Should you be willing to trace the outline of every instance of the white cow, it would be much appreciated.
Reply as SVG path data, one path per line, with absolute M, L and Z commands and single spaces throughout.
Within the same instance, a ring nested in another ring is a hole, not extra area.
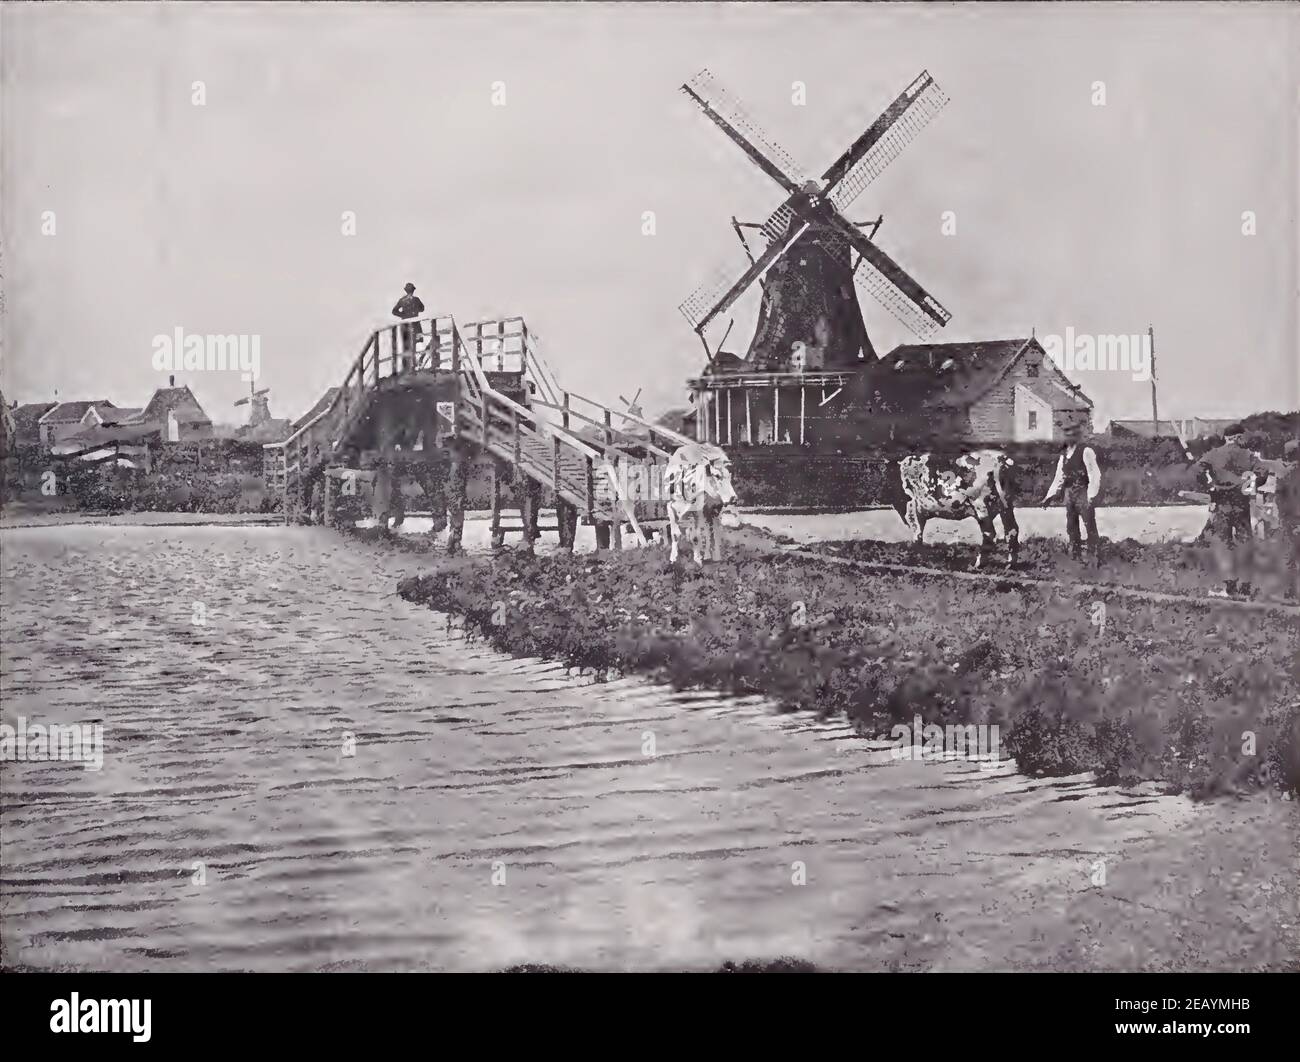
M 731 482 L 729 458 L 721 448 L 707 443 L 689 443 L 678 448 L 669 459 L 664 477 L 671 545 L 670 562 L 676 562 L 683 533 L 691 541 L 695 563 L 702 564 L 704 559 L 721 560 L 721 514 L 724 507 L 734 504 L 736 495 Z

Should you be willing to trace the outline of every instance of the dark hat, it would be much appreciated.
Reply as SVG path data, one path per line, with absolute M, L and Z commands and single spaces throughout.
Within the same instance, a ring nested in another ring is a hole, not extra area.
M 416 289 L 413 283 L 409 282 L 405 284 L 404 289 L 408 294 L 413 293 Z
M 1233 423 L 1224 430 L 1224 437 L 1244 434 L 1245 430 L 1242 424 L 1238 423 Z

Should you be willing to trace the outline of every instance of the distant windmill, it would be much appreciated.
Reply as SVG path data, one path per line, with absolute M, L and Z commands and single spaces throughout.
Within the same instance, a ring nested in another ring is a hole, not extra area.
M 250 396 L 235 401 L 234 406 L 251 405 L 248 427 L 255 428 L 271 419 L 269 407 L 269 401 L 266 397 L 269 393 L 270 388 L 263 388 L 259 390 L 254 390 L 255 382 L 250 377 Z
M 873 241 L 884 216 L 872 222 L 851 222 L 843 211 L 948 101 L 928 72 L 922 72 L 818 179 L 810 179 L 794 160 L 762 131 L 734 97 L 706 70 L 681 87 L 685 93 L 786 195 L 763 224 L 747 224 L 731 219 L 751 264 L 738 278 L 732 270 L 721 271 L 680 305 L 681 311 L 703 342 L 711 363 L 719 352 L 710 350 L 703 331 L 758 280 L 763 292 L 758 325 L 747 358 L 755 367 L 785 371 L 795 342 L 816 347 L 830 369 L 876 360 L 856 293 L 860 287 L 920 337 L 949 322 L 951 314 Z M 741 229 L 757 230 L 764 246 L 755 254 Z
M 630 401 L 620 394 L 618 399 L 625 404 L 627 408 L 624 420 L 626 424 L 629 417 L 644 418 L 643 410 L 638 401 L 643 388 L 638 388 L 634 396 Z

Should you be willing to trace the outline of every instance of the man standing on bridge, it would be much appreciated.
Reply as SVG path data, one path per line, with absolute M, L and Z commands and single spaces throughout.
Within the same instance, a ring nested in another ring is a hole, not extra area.
M 1042 502 L 1044 506 L 1064 488 L 1067 533 L 1072 559 L 1081 560 L 1080 519 L 1086 529 L 1088 546 L 1095 564 L 1100 564 L 1099 541 L 1095 513 L 1095 500 L 1100 490 L 1101 478 L 1095 452 L 1092 447 L 1082 445 L 1084 430 L 1083 423 L 1075 423 L 1066 428 L 1066 444 L 1062 449 L 1052 484 Z
M 404 286 L 405 294 L 393 307 L 392 314 L 400 319 L 408 320 L 420 317 L 425 311 L 424 303 L 414 295 L 415 285 L 409 282 Z M 404 369 L 412 366 L 417 342 L 422 333 L 422 327 L 417 321 L 400 327 Z
M 1222 559 L 1225 582 L 1224 591 L 1212 591 L 1213 596 L 1252 596 L 1253 559 L 1253 537 L 1247 479 L 1253 472 L 1256 483 L 1262 483 L 1272 472 L 1261 460 L 1243 446 L 1244 429 L 1241 424 L 1233 424 L 1225 430 L 1223 443 L 1203 455 L 1198 463 L 1210 485 L 1210 518 L 1206 529 L 1210 538 L 1223 544 L 1227 555 Z

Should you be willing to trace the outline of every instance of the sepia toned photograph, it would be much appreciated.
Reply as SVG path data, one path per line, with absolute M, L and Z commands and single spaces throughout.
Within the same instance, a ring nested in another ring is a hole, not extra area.
M 124 978 L 101 1000 L 82 975 L 467 973 L 1278 974 L 1300 969 L 1300 5 L 1285 3 L 5 3 L 0 6 L 0 411 L 0 964 L 13 982 L 48 974 L 39 1028 L 149 1041 L 151 1012 Z M 1091 1016 L 1106 1033 L 1250 1038 L 1251 992 L 1232 979 L 1201 991 L 1110 989 Z

